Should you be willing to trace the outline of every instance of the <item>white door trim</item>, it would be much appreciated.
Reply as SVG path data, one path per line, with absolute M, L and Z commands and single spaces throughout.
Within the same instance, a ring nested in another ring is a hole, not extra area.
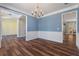
M 62 22 L 61 20 L 62 25 L 61 23 L 62 29 L 62 37 L 64 41 L 64 39 L 63 30 L 64 32 L 63 27 L 63 15 L 68 13 L 71 12 L 75 12 L 76 14 L 76 39 L 77 41 L 77 37 L 78 31 L 77 33 L 77 28 L 78 24 L 77 26 L 78 22 L 77 23 L 78 19 L 77 21 L 78 17 L 78 14 L 77 16 L 78 11 L 77 10 L 71 11 L 61 14 L 61 18 Z M 77 45 L 76 44 L 76 46 L 77 46 Z
M 26 17 L 26 41 L 27 39 L 27 15 Z

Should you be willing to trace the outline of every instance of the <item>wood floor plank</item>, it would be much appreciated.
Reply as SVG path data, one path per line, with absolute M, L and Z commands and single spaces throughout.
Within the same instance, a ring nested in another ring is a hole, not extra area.
M 71 55 L 79 55 L 79 53 L 78 49 L 75 50 L 64 45 L 56 43 L 56 42 L 49 41 L 47 40 L 42 40 L 44 39 L 37 41 L 39 42 L 40 41 L 45 43 L 48 45 L 49 44 L 49 46 L 54 46 L 54 48 L 57 48 L 65 51 L 69 53 L 71 53 Z M 47 43 L 48 43 L 48 44 L 47 44 Z
M 30 47 L 30 49 L 29 49 L 33 54 L 35 54 L 35 55 L 50 55 L 45 53 L 41 52 L 42 51 L 33 46 L 30 44 L 28 42 L 26 43 L 25 44 L 23 43 L 25 45 L 26 48 L 29 48 Z M 27 47 L 26 45 L 28 45 Z M 30 50 L 31 49 L 31 50 Z M 33 50 L 33 51 L 32 51 Z
M 76 53 L 78 52 L 74 51 L 76 52 L 66 49 L 68 48 L 63 48 L 58 45 L 53 44 L 53 45 L 49 43 L 47 43 L 47 41 L 45 45 L 45 40 L 44 41 L 38 40 L 40 41 L 36 40 L 31 41 L 33 42 L 37 43 L 36 42 L 43 45 L 44 46 L 46 46 L 50 49 L 54 48 L 56 49 L 54 50 L 59 49 L 56 51 L 61 50 L 61 52 L 65 53 L 67 55 L 78 55 Z M 43 44 L 43 42 L 44 42 L 44 43 Z
M 52 54 L 52 50 L 51 52 L 49 48 L 46 48 L 46 47 L 36 43 L 30 42 L 32 45 L 39 49 L 45 53 L 52 55 L 57 55 L 55 56 L 60 55 L 54 52 Z
M 25 38 L 21 39 L 23 38 L 20 39 L 15 36 L 7 36 L 3 37 L 2 41 L 1 45 L 2 43 L 2 48 L 0 48 L 0 56 L 76 56 L 74 55 L 79 56 L 79 50 L 77 49 L 73 49 L 68 47 L 63 44 L 51 41 L 42 39 L 36 39 L 28 41 L 22 40 Z
M 70 55 L 70 54 L 64 51 L 54 48 L 54 47 L 42 45 L 43 44 L 38 45 L 38 42 L 36 45 L 35 43 L 37 42 L 34 42 L 34 44 L 38 47 L 39 45 L 39 48 L 41 48 L 45 50 L 46 49 L 47 49 L 46 52 L 49 51 L 47 52 L 51 54 L 54 55 L 52 54 L 57 55 Z M 31 43 L 33 44 L 33 42 Z

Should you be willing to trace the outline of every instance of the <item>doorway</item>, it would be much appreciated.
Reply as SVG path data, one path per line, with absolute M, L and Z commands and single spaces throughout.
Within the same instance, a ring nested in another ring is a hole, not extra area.
M 23 15 L 19 17 L 18 22 L 18 26 L 17 30 L 18 28 L 18 33 L 17 34 L 19 35 L 17 35 L 19 39 L 27 40 L 26 39 L 27 28 L 26 24 L 27 16 L 25 16 Z
M 1 13 L 0 17 L 1 15 L 1 20 L 0 18 L 1 22 L 1 34 L 2 40 L 5 39 L 16 39 L 17 37 L 18 30 L 16 29 L 18 28 L 17 23 L 18 18 L 19 20 L 20 14 L 17 14 L 17 13 L 7 9 L 3 8 L 2 7 L 0 11 Z
M 2 24 L 2 39 L 10 39 L 14 38 L 14 40 L 17 36 L 17 18 L 11 17 L 5 17 L 7 18 L 3 17 L 1 22 Z
M 67 12 L 62 15 L 62 20 L 63 18 L 62 22 L 63 20 L 63 28 L 62 26 L 63 32 L 63 43 L 68 46 L 72 48 L 76 48 L 76 43 L 77 29 L 77 11 L 69 11 L 71 12 Z

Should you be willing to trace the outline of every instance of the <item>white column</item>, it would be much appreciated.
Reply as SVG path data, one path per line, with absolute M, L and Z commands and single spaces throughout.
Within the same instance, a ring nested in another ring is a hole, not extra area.
M 17 21 L 17 37 L 25 37 L 26 35 L 26 30 L 27 32 L 26 27 L 26 16 L 21 16 Z
M 26 41 L 27 39 L 27 15 L 26 17 Z
M 1 47 L 2 36 L 1 31 L 2 33 L 1 28 L 2 30 L 1 24 L 1 20 L 2 20 L 0 15 L 0 49 Z
M 17 37 L 19 37 L 19 18 L 17 18 Z

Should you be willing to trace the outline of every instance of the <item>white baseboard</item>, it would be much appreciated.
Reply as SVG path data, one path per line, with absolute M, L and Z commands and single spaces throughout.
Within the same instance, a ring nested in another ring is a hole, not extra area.
M 58 32 L 46 31 L 38 31 L 38 38 L 41 38 L 53 41 L 63 43 L 63 37 L 62 32 Z
M 38 38 L 38 31 L 28 31 L 26 34 L 26 41 L 27 41 Z

